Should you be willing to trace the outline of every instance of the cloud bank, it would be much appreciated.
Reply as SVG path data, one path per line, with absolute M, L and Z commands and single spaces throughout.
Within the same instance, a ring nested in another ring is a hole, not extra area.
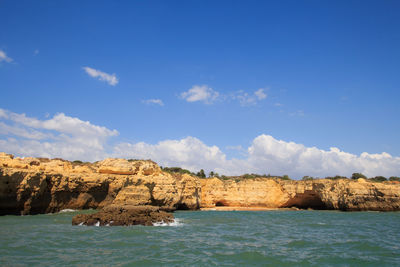
M 9 63 L 13 61 L 13 59 L 7 56 L 7 54 L 2 50 L 0 50 L 0 62 L 4 62 L 2 61 Z
M 110 74 L 88 67 L 83 67 L 83 68 L 90 77 L 96 78 L 101 81 L 107 82 L 109 85 L 114 86 L 119 83 L 118 78 L 117 79 L 115 72 L 114 74 Z
M 154 144 L 150 144 L 143 142 L 133 143 L 121 142 L 111 145 L 109 139 L 118 135 L 118 131 L 109 129 L 60 113 L 49 119 L 41 120 L 5 110 L 0 108 L 0 151 L 23 156 L 59 157 L 71 160 L 78 159 L 88 161 L 100 160 L 106 157 L 117 157 L 151 159 L 163 166 L 179 166 L 196 172 L 204 168 L 206 172 L 213 171 L 227 175 L 239 175 L 245 173 L 253 173 L 279 175 L 287 174 L 293 178 L 300 178 L 306 175 L 317 177 L 322 177 L 338 175 L 349 176 L 355 172 L 360 172 L 370 177 L 380 175 L 387 176 L 400 176 L 400 157 L 394 157 L 387 153 L 371 154 L 365 152 L 360 155 L 349 153 L 333 147 L 328 150 L 324 150 L 314 147 L 307 147 L 301 144 L 279 140 L 269 135 L 263 134 L 256 137 L 247 149 L 242 149 L 245 154 L 243 158 L 229 158 L 218 146 L 209 146 L 197 138 L 191 136 L 178 140 L 164 140 Z
M 87 121 L 83 121 L 77 118 L 70 117 L 62 113 L 55 114 L 52 119 L 41 120 L 27 116 L 23 114 L 14 113 L 0 108 L 0 150 L 5 152 L 12 153 L 23 156 L 59 157 L 69 159 L 98 160 L 106 156 L 105 150 L 106 142 L 109 137 L 118 135 L 117 130 L 110 130 L 104 127 L 94 125 Z

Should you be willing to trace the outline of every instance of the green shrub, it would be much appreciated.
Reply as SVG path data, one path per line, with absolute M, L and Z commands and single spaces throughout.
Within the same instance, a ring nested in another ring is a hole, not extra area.
M 351 177 L 351 179 L 355 179 L 354 180 L 361 178 L 367 179 L 367 177 L 361 173 L 353 173 Z
M 304 181 L 309 180 L 314 180 L 314 178 L 310 176 L 303 176 L 302 180 L 306 180 Z
M 382 176 L 377 176 L 373 178 L 371 178 L 368 180 L 379 182 L 387 181 L 387 178 Z
M 389 178 L 389 181 L 400 181 L 400 177 L 393 176 Z
M 331 176 L 325 177 L 325 179 L 336 180 L 343 179 L 347 179 L 347 177 L 338 175 L 332 177 Z
M 178 167 L 161 167 L 162 170 L 169 173 L 175 173 L 184 174 L 195 175 L 195 174 L 186 169 L 185 169 Z
M 245 174 L 239 177 L 246 179 L 256 178 L 257 176 L 253 174 L 246 174 L 248 173 Z
M 206 177 L 205 173 L 203 169 L 202 169 L 195 175 L 201 178 L 206 178 Z

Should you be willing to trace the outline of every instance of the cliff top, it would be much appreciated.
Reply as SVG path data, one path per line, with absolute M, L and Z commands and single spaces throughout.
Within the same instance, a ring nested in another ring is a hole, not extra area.
M 50 158 L 20 157 L 14 157 L 14 155 L 0 152 L 0 167 L 20 169 L 28 171 L 54 173 L 95 174 L 93 173 L 106 174 L 129 175 L 146 175 L 159 174 L 165 172 L 179 174 L 186 174 L 196 176 L 196 175 L 187 170 L 178 167 L 172 168 L 161 168 L 158 164 L 151 160 L 137 160 L 117 158 L 107 158 L 103 160 L 92 163 L 79 161 L 70 161 L 59 158 L 49 159 Z M 297 181 L 299 180 L 291 180 L 287 175 L 281 176 L 277 176 L 250 174 L 245 174 L 240 176 L 213 176 L 206 179 L 216 178 L 226 182 L 232 181 L 239 182 L 249 180 L 268 179 L 272 179 L 279 182 L 284 182 Z M 361 183 L 370 182 L 382 182 L 392 184 L 400 184 L 400 178 L 387 181 L 385 179 L 379 180 L 374 178 L 370 179 L 360 178 L 352 180 L 341 176 L 313 179 L 307 175 L 303 182 L 316 181 L 327 181 L 338 180 L 357 181 Z M 197 177 L 201 179 L 206 177 Z

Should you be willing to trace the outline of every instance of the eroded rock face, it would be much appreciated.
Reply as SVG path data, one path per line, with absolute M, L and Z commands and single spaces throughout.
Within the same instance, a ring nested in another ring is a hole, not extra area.
M 344 179 L 338 180 L 323 179 L 308 181 L 297 181 L 261 178 L 247 179 L 238 181 L 232 180 L 221 180 L 215 179 L 202 179 L 202 190 L 201 207 L 211 207 L 222 206 L 245 207 L 287 208 L 291 207 L 319 209 L 331 209 L 347 211 L 360 211 L 364 210 L 387 211 L 393 211 L 400 210 L 400 184 L 387 182 L 382 183 L 370 182 L 363 179 L 355 180 Z
M 201 187 L 198 179 L 188 175 L 174 175 L 163 172 L 157 164 L 151 161 L 130 161 L 123 159 L 107 159 L 93 164 L 89 163 L 75 163 L 59 159 L 21 158 L 15 158 L 11 155 L 0 153 L 0 215 L 11 214 L 32 214 L 58 212 L 63 209 L 76 209 L 101 208 L 111 204 L 118 204 L 165 206 L 171 209 L 198 209 L 200 204 L 199 199 Z
M 230 180 L 222 180 L 215 178 L 210 179 L 202 179 L 201 182 L 202 187 L 201 194 L 201 207 L 227 206 L 246 207 L 260 207 L 275 208 L 280 206 L 288 199 L 282 187 L 275 181 L 271 179 L 260 178 L 252 179 L 245 179 L 240 181 Z
M 10 154 L 0 153 L 0 215 L 11 214 L 32 214 L 57 212 L 63 209 L 100 209 L 109 205 L 154 206 L 161 206 L 171 209 L 197 209 L 201 207 L 229 206 L 234 207 L 256 207 L 277 208 L 290 207 L 319 209 L 356 210 L 370 210 L 387 211 L 400 210 L 400 183 L 386 182 L 380 183 L 367 181 L 363 179 L 353 180 L 346 179 L 338 180 L 287 181 L 278 179 L 262 178 L 236 180 L 202 179 L 185 174 L 178 174 L 174 175 L 162 171 L 155 162 L 140 160 L 130 161 L 123 159 L 108 159 L 95 163 L 76 163 L 58 159 L 51 160 L 42 158 L 15 158 Z
M 170 223 L 174 221 L 173 214 L 163 211 L 158 207 L 152 206 L 113 205 L 110 205 L 105 207 L 97 213 L 91 214 L 79 214 L 73 217 L 72 222 L 73 225 L 102 226 L 121 226 L 140 225 L 151 226 L 157 223 L 163 222 L 164 223 Z

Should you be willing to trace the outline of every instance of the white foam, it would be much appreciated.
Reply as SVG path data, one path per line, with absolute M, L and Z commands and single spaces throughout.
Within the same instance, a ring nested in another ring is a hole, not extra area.
M 167 223 L 163 221 L 159 222 L 153 223 L 153 226 L 182 226 L 183 224 L 180 220 L 176 218 L 173 222 Z
M 59 213 L 73 212 L 77 211 L 73 209 L 62 209 L 64 210 L 60 210 Z
M 98 222 L 93 226 L 95 226 L 99 227 L 100 225 L 100 221 L 96 221 Z
M 82 222 L 78 225 L 81 226 L 85 223 Z

